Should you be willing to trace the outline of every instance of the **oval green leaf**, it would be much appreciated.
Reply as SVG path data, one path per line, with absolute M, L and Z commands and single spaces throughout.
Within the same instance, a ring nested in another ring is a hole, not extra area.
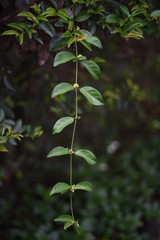
M 63 182 L 58 182 L 60 183 L 55 184 L 50 193 L 50 195 L 52 195 L 58 193 L 62 194 L 66 192 L 70 189 L 70 186 L 67 184 Z
M 87 182 L 83 182 L 79 183 L 74 186 L 74 190 L 79 190 L 90 191 L 88 192 L 93 191 L 93 187 L 91 183 Z
M 60 119 L 55 123 L 55 124 L 53 128 L 53 134 L 59 133 L 66 127 L 74 122 L 74 118 L 72 117 L 64 117 Z
M 91 104 L 95 105 L 100 106 L 104 105 L 103 99 L 101 95 L 95 88 L 88 86 L 80 88 L 80 92 L 84 95 Z
M 160 17 L 160 10 L 156 10 L 151 13 L 151 17 Z
M 74 224 L 74 222 L 72 221 L 68 221 L 64 226 L 64 230 L 68 229 L 68 228 Z
M 91 15 L 86 12 L 88 11 L 83 10 L 85 11 L 81 11 L 76 17 L 76 21 L 79 22 L 85 21 L 90 18 Z
M 83 150 L 79 150 L 75 152 L 75 155 L 79 156 L 86 160 L 89 164 L 93 165 L 96 164 L 96 157 L 92 152 L 88 150 L 82 149 Z
M 63 64 L 72 60 L 76 58 L 77 57 L 70 52 L 66 51 L 61 51 L 63 52 L 58 53 L 55 57 L 53 66 L 55 67 L 61 64 Z
M 64 148 L 64 147 L 59 146 L 57 147 L 56 147 L 50 151 L 48 155 L 47 154 L 47 158 L 58 156 L 66 155 L 70 153 L 69 152 L 68 148 Z
M 65 222 L 72 221 L 72 219 L 73 221 L 72 216 L 68 215 L 61 215 L 57 217 L 54 221 L 59 222 Z
M 94 62 L 89 60 L 83 60 L 85 61 L 81 61 L 81 65 L 87 69 L 94 79 L 98 80 L 100 78 L 100 74 L 101 74 L 99 66 Z
M 57 96 L 61 94 L 63 94 L 70 91 L 74 89 L 74 88 L 71 84 L 67 83 L 63 82 L 65 83 L 61 83 L 56 86 L 53 90 L 51 96 L 52 98 Z

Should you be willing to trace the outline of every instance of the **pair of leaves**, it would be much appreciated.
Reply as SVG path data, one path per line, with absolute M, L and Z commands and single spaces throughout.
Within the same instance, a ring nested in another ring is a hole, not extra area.
M 104 105 L 103 99 L 100 93 L 94 88 L 89 86 L 85 86 L 85 87 L 80 88 L 80 91 L 92 105 L 100 106 Z M 71 84 L 67 83 L 62 83 L 60 84 L 59 84 L 53 89 L 51 97 L 52 97 L 52 98 L 65 93 L 73 90 L 74 88 Z
M 84 149 L 80 150 L 79 150 L 75 152 L 75 155 L 79 156 L 86 160 L 90 165 L 92 165 L 96 164 L 96 158 L 94 154 L 91 151 Z M 68 148 L 65 148 L 61 146 L 59 146 L 54 148 L 49 152 L 49 154 L 47 156 L 48 158 L 58 156 L 68 155 L 70 153 Z
M 61 51 L 63 52 L 58 53 L 55 57 L 53 65 L 54 65 L 55 68 L 57 66 L 76 59 L 76 56 L 70 52 L 66 51 Z M 87 69 L 93 77 L 94 79 L 98 80 L 100 77 L 100 72 L 101 74 L 99 66 L 94 62 L 89 60 L 83 60 L 82 62 L 81 60 L 81 65 Z
M 89 192 L 93 190 L 92 184 L 88 182 L 82 182 L 75 185 L 70 186 L 69 184 L 62 182 L 58 182 L 60 183 L 55 184 L 50 193 L 50 195 L 56 194 L 61 193 L 59 194 L 64 194 L 66 192 L 70 190 L 73 192 L 76 190 L 80 190 L 89 191 Z
M 73 216 L 67 215 L 61 215 L 54 220 L 57 222 L 61 222 L 65 223 L 64 227 L 64 231 L 65 230 L 70 227 L 70 226 L 75 225 L 76 229 L 80 227 L 79 226 L 78 221 L 74 221 L 72 217 Z

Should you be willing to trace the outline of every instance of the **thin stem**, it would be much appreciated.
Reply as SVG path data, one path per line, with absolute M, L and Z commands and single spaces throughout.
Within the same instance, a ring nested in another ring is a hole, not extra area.
M 78 115 L 78 99 L 77 88 L 75 88 L 75 115 L 73 131 L 72 135 L 71 146 L 70 163 L 70 186 L 72 186 L 73 182 L 73 152 L 72 152 L 74 144 L 76 130 Z M 75 40 L 75 46 L 77 61 L 76 60 L 76 65 L 75 82 L 77 85 L 78 81 L 78 52 L 77 43 Z M 71 190 L 70 192 L 70 208 L 72 217 L 74 222 L 75 222 L 73 207 L 73 194 Z

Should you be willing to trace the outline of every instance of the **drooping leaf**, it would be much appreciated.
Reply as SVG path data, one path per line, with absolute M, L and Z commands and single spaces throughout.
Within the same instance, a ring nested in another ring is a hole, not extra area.
M 151 13 L 151 17 L 154 17 L 152 18 L 156 17 L 160 17 L 160 10 L 156 10 Z
M 91 45 L 84 39 L 85 40 L 80 41 L 80 43 L 90 51 L 92 51 Z
M 91 2 L 91 0 L 86 0 L 86 6 L 88 7 Z
M 80 92 L 84 95 L 91 104 L 95 105 L 100 106 L 104 105 L 103 99 L 101 95 L 95 88 L 88 86 L 80 88 Z
M 48 153 L 47 158 L 58 156 L 66 155 L 70 153 L 69 152 L 68 148 L 64 148 L 64 147 L 59 146 L 54 148 Z
M 100 41 L 97 37 L 93 36 L 89 37 L 88 38 L 87 36 L 86 41 L 95 46 L 101 49 L 102 49 L 102 45 Z
M 4 120 L 5 118 L 5 113 L 3 109 L 0 109 L 0 122 Z
M 53 128 L 53 134 L 59 133 L 66 127 L 74 122 L 74 118 L 72 117 L 64 117 L 60 119 L 55 123 L 55 124 Z
M 127 32 L 131 31 L 140 25 L 139 24 L 138 22 L 130 22 L 126 24 L 123 31 L 124 33 Z
M 70 18 L 70 17 L 65 10 L 66 9 L 59 9 L 57 13 L 57 17 L 58 16 L 64 20 L 66 22 L 68 22 Z
M 90 73 L 94 79 L 98 80 L 100 78 L 100 74 L 101 74 L 99 66 L 94 62 L 89 60 L 83 60 L 85 61 L 81 61 L 81 65 L 87 69 Z
M 96 164 L 96 158 L 94 154 L 90 151 L 89 150 L 81 149 L 83 150 L 79 150 L 75 152 L 75 155 L 79 156 L 86 160 L 89 164 L 93 165 Z
M 22 32 L 19 36 L 19 41 L 21 46 L 23 44 L 24 34 Z
M 20 12 L 17 16 L 25 17 L 30 20 L 31 20 L 35 23 L 38 24 L 39 22 L 35 15 L 30 12 L 22 11 L 24 12 Z
M 61 215 L 54 220 L 54 221 L 59 222 L 65 222 L 72 221 L 72 219 L 73 221 L 72 216 L 68 215 Z
M 22 120 L 20 118 L 16 123 L 14 127 L 14 133 L 19 132 L 21 131 L 22 125 Z
M 58 193 L 62 194 L 66 192 L 70 189 L 70 186 L 67 184 L 63 182 L 58 182 L 60 183 L 55 184 L 50 193 L 50 196 L 54 194 Z
M 68 228 L 74 224 L 74 222 L 72 221 L 68 221 L 64 226 L 64 230 L 68 229 Z
M 128 16 L 127 17 L 130 15 L 129 10 L 125 5 L 120 5 L 120 9 L 122 13 L 124 16 L 124 17 Z
M 48 7 L 41 15 L 45 16 L 46 17 L 52 17 L 56 15 L 56 10 L 54 8 L 50 7 Z
M 93 187 L 91 183 L 87 182 L 83 182 L 79 183 L 74 186 L 74 190 L 79 190 L 90 191 L 88 192 L 93 191 Z
M 54 67 L 58 66 L 59 65 L 70 61 L 76 58 L 76 56 L 70 52 L 66 51 L 63 51 L 59 53 L 55 56 L 54 63 Z
M 73 37 L 71 37 L 68 42 L 68 49 L 70 47 L 75 40 L 75 38 Z
M 9 35 L 14 35 L 18 36 L 20 34 L 15 30 L 7 30 L 3 32 L 2 35 L 2 36 Z
M 54 27 L 50 24 L 46 22 L 42 21 L 44 22 L 39 23 L 39 28 L 42 30 L 51 37 L 53 38 L 54 37 L 56 33 Z
M 74 88 L 71 84 L 67 83 L 63 82 L 65 83 L 61 83 L 56 86 L 53 90 L 51 96 L 52 98 L 57 96 L 61 94 L 63 94 L 70 91 L 74 89 Z
M 19 23 L 13 22 L 11 23 L 10 23 L 6 26 L 13 28 L 17 29 L 15 30 L 23 31 L 23 29 L 27 26 L 23 23 Z
M 51 40 L 49 46 L 49 51 L 55 51 L 60 50 L 66 46 L 67 46 L 68 42 L 68 39 L 66 38 L 62 38 L 61 35 L 55 35 Z

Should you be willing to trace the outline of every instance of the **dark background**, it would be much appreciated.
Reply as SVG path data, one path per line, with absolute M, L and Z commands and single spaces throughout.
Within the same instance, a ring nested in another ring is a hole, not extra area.
M 160 240 L 160 108 L 159 104 L 160 88 L 160 46 L 159 37 L 154 34 L 146 34 L 144 40 L 125 40 L 116 35 L 110 35 L 104 32 L 100 32 L 100 36 L 103 46 L 103 51 L 94 49 L 92 57 L 98 56 L 95 61 L 99 62 L 102 74 L 100 82 L 93 80 L 85 70 L 80 68 L 79 81 L 81 86 L 88 85 L 94 86 L 102 93 L 105 103 L 104 107 L 94 107 L 88 104 L 85 99 L 79 97 L 79 113 L 82 117 L 78 124 L 76 135 L 76 148 L 87 148 L 93 150 L 98 160 L 96 167 L 89 166 L 81 159 L 74 159 L 74 181 L 92 181 L 95 190 L 91 193 L 75 192 L 74 201 L 75 213 L 85 234 L 80 236 L 72 230 L 64 231 L 61 224 L 54 223 L 54 217 L 69 211 L 69 198 L 68 194 L 50 197 L 49 193 L 52 187 L 57 181 L 69 181 L 69 159 L 65 157 L 46 159 L 48 153 L 55 145 L 70 146 L 72 127 L 68 127 L 60 134 L 52 136 L 52 128 L 56 120 L 60 117 L 73 114 L 74 110 L 73 95 L 69 93 L 54 100 L 50 98 L 52 90 L 56 84 L 64 81 L 74 83 L 74 63 L 68 63 L 54 69 L 52 65 L 54 54 L 48 52 L 48 38 L 44 36 L 45 46 L 41 45 L 32 40 L 25 39 L 24 44 L 20 47 L 15 37 L 0 37 L 0 108 L 8 109 L 5 114 L 14 120 L 22 119 L 23 125 L 41 126 L 44 134 L 35 140 L 25 137 L 17 146 L 9 145 L 9 153 L 0 153 L 0 240 L 59 240 L 63 239 L 106 240 Z M 25 1 L 2 1 L 0 3 L 0 27 L 1 33 L 6 29 L 5 25 L 20 11 L 27 9 Z M 84 50 L 79 46 L 79 52 Z

